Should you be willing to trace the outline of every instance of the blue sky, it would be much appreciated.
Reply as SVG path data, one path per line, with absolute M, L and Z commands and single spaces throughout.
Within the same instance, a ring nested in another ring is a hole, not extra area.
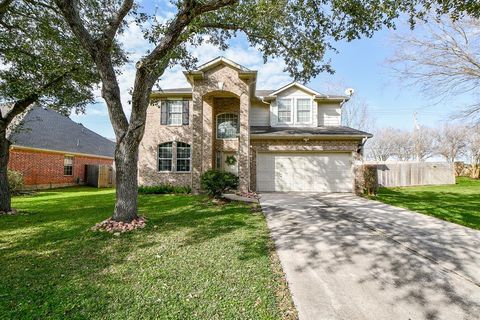
M 432 102 L 430 98 L 424 97 L 416 87 L 404 87 L 391 73 L 385 60 L 393 54 L 390 30 L 382 30 L 372 38 L 367 38 L 347 43 L 337 43 L 338 54 L 331 53 L 327 55 L 336 71 L 334 75 L 323 74 L 312 80 L 307 85 L 316 90 L 326 93 L 325 88 L 340 83 L 346 87 L 354 88 L 357 95 L 368 102 L 369 112 L 377 127 L 390 126 L 399 128 L 410 129 L 413 125 L 413 113 L 417 111 L 417 118 L 420 125 L 436 126 L 442 121 L 446 121 L 457 106 L 453 101 Z M 250 47 L 248 43 L 242 36 L 231 41 L 231 48 L 224 52 L 210 45 L 192 49 L 193 54 L 198 58 L 200 64 L 216 57 L 222 55 L 258 72 L 257 89 L 274 89 L 286 84 L 292 80 L 283 70 L 283 62 L 279 60 L 271 60 L 264 64 L 261 54 L 254 48 Z M 140 30 L 134 23 L 130 23 L 128 30 L 119 38 L 130 54 L 132 62 L 126 65 L 119 79 L 124 105 L 129 113 L 128 101 L 129 97 L 128 90 L 132 87 L 134 76 L 134 64 L 151 46 L 143 40 Z M 73 120 L 108 138 L 114 137 L 105 105 L 99 96 L 98 103 L 88 107 L 85 115 L 71 115 Z M 159 83 L 163 88 L 184 87 L 188 85 L 179 67 L 174 67 L 166 72 Z M 159 12 L 165 12 L 164 17 L 171 15 L 171 7 L 161 3 Z M 401 32 L 408 32 L 407 27 Z

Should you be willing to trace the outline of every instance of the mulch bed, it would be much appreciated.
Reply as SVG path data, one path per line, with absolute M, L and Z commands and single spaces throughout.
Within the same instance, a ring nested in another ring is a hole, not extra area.
M 139 218 L 133 220 L 129 222 L 116 221 L 111 218 L 105 220 L 101 222 L 96 224 L 95 226 L 90 229 L 93 231 L 103 231 L 112 233 L 116 234 L 117 233 L 122 233 L 132 231 L 138 229 L 143 229 L 146 225 L 146 218 L 142 216 L 137 217 Z

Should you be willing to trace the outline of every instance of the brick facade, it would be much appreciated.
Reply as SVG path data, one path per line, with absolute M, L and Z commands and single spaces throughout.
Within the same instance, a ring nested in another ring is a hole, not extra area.
M 24 178 L 25 188 L 30 189 L 59 187 L 77 185 L 78 183 L 83 184 L 85 181 L 85 165 L 90 164 L 100 164 L 113 165 L 113 159 L 93 157 L 93 156 L 76 155 L 67 153 L 66 154 L 55 152 L 17 148 L 13 147 L 10 152 L 9 169 L 21 172 Z M 64 159 L 65 155 L 73 156 L 73 172 L 72 176 L 64 176 Z

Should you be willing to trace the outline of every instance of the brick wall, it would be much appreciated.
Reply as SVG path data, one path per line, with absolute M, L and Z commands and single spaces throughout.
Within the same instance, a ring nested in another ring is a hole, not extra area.
M 24 183 L 26 188 L 44 188 L 66 186 L 77 184 L 77 178 L 81 179 L 82 184 L 85 180 L 85 165 L 90 164 L 104 164 L 113 165 L 113 160 L 108 159 L 74 155 L 73 166 L 73 176 L 64 176 L 64 154 L 55 153 L 46 151 L 39 151 L 16 149 L 12 149 L 10 153 L 9 169 L 21 172 L 24 177 Z

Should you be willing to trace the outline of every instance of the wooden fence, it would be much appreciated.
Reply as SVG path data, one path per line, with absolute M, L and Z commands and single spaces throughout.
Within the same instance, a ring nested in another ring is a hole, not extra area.
M 455 172 L 453 163 L 435 162 L 366 162 L 365 164 L 377 166 L 378 184 L 380 186 L 386 187 L 409 186 L 434 185 L 455 184 Z
M 86 174 L 87 178 L 86 180 L 86 184 L 92 186 L 99 188 L 110 187 L 114 187 L 115 183 L 115 176 L 113 168 L 111 165 L 86 165 Z

